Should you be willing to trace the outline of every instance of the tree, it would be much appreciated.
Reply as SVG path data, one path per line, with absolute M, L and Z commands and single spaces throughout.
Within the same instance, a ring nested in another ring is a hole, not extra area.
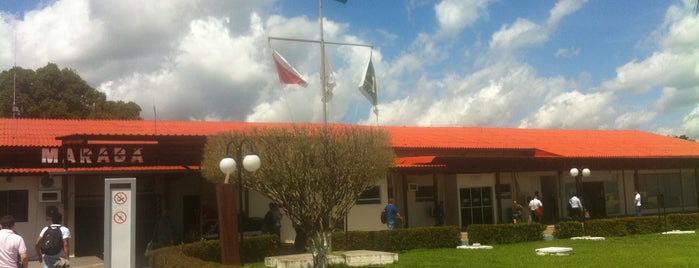
M 141 119 L 139 115 L 141 110 L 140 106 L 133 102 L 126 103 L 122 101 L 115 102 L 106 100 L 106 95 L 89 86 L 77 73 L 69 69 L 60 70 L 56 64 L 50 63 L 45 66 L 34 71 L 15 67 L 10 70 L 0 73 L 0 115 L 4 117 L 13 117 L 13 102 L 14 101 L 19 112 L 14 115 L 29 118 L 91 119 Z
M 308 235 L 315 267 L 327 267 L 327 255 L 332 249 L 331 233 L 344 218 L 362 192 L 374 186 L 378 180 L 386 177 L 395 157 L 390 142 L 390 134 L 380 129 L 365 127 L 354 127 L 333 125 L 327 128 L 312 127 L 263 128 L 237 133 L 225 133 L 209 137 L 206 145 L 202 167 L 203 174 L 210 182 L 221 182 L 224 178 L 217 164 L 225 154 L 226 146 L 230 141 L 239 141 L 246 138 L 262 160 L 262 167 L 257 171 L 243 176 L 243 183 L 245 187 L 263 194 L 283 207 L 287 215 L 295 225 Z
M 684 134 L 683 134 L 679 136 L 673 136 L 673 137 L 685 140 L 691 141 L 695 141 L 695 140 L 691 138 Z

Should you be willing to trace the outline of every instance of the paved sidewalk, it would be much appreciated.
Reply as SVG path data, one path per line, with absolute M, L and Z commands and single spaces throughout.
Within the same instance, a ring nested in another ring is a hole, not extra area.
M 95 256 L 86 256 L 82 257 L 74 257 L 70 258 L 70 268 L 104 268 L 103 260 Z M 42 268 L 42 263 L 35 261 L 29 261 L 29 268 Z

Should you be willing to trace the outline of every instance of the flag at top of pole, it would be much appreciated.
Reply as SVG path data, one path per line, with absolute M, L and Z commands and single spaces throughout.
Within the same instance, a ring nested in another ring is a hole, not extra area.
M 363 80 L 360 84 L 358 89 L 375 107 L 377 104 L 377 89 L 376 78 L 373 65 L 371 59 L 370 60 L 366 70 L 365 76 Z
M 278 73 L 280 83 L 287 84 L 297 84 L 303 87 L 307 87 L 307 82 L 303 79 L 298 71 L 294 68 L 275 50 L 273 50 L 273 57 Z

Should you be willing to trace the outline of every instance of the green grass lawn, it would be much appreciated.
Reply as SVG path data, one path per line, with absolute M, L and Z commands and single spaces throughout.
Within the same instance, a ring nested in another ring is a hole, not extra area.
M 494 249 L 486 250 L 452 249 L 420 249 L 399 253 L 399 263 L 382 267 L 526 267 L 657 267 L 699 267 L 699 236 L 695 234 L 675 234 L 671 235 L 651 234 L 649 235 L 637 235 L 621 237 L 611 237 L 601 241 L 557 239 L 545 241 L 500 245 L 493 245 Z M 573 247 L 573 253 L 568 256 L 540 256 L 535 253 L 535 249 L 545 247 Z M 254 267 L 264 267 L 264 263 L 256 263 Z

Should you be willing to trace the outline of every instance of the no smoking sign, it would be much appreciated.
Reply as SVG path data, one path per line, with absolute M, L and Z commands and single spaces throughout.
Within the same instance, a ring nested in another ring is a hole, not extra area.
M 126 213 L 122 211 L 117 211 L 113 216 L 113 221 L 117 224 L 122 224 L 126 222 L 128 217 Z
M 114 203 L 117 205 L 123 205 L 128 201 L 128 197 L 126 193 L 122 192 L 117 192 L 113 197 Z
M 129 197 L 130 193 L 129 191 L 117 191 L 112 191 L 112 221 L 116 224 L 122 225 L 128 222 L 130 211 Z

